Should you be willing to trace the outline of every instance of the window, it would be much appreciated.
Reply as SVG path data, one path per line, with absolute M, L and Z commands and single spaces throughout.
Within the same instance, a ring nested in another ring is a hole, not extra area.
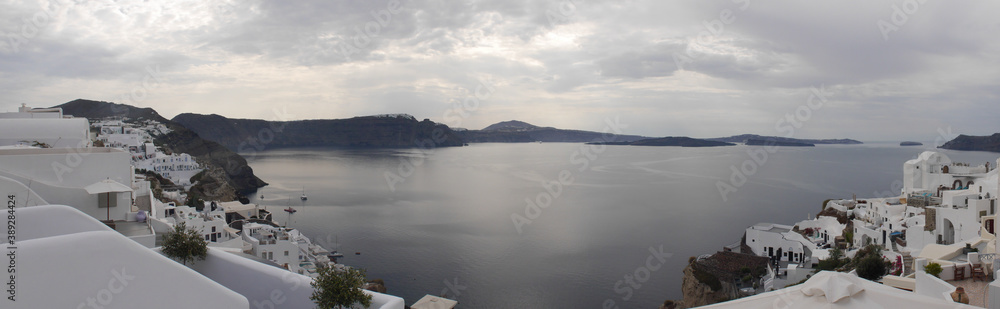
M 289 251 L 285 250 L 287 251 L 284 251 L 284 256 L 287 256 L 285 257 L 289 256 Z
M 211 230 L 213 233 L 216 232 L 216 228 L 214 225 L 211 229 Z

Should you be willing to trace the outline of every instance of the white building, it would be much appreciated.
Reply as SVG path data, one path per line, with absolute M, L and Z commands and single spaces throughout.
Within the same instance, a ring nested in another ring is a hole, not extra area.
M 194 184 L 189 180 L 203 170 L 198 162 L 187 153 L 167 155 L 160 151 L 156 151 L 151 155 L 145 151 L 147 159 L 136 162 L 136 168 L 143 169 L 155 172 L 166 178 L 171 180 L 174 184 L 189 187 Z M 149 149 L 145 145 L 143 149 Z
M 311 308 L 316 305 L 309 298 L 313 292 L 310 277 L 296 274 L 213 248 L 209 248 L 208 257 L 191 265 L 185 266 L 125 238 L 101 223 L 71 207 L 45 205 L 32 207 L 18 207 L 16 213 L 23 223 L 17 225 L 17 272 L 24 276 L 17 276 L 17 302 L 5 302 L 5 308 L 19 309 L 50 308 L 102 308 L 113 309 L 136 308 L 239 308 Z M 361 291 L 372 296 L 372 309 L 404 309 L 404 300 L 398 297 L 369 291 Z
M 264 224 L 254 223 L 245 223 L 243 226 L 242 237 L 244 241 L 251 244 L 252 249 L 246 253 L 272 261 L 290 271 L 298 273 L 300 266 L 300 262 L 304 257 L 300 256 L 299 244 L 295 238 L 289 233 L 290 229 L 282 228 Z
M 813 252 L 817 250 L 816 245 L 797 232 L 792 231 L 792 226 L 767 223 L 761 223 L 746 229 L 746 245 L 750 247 L 754 254 L 760 256 L 766 256 L 781 261 L 796 263 L 804 263 L 808 265 L 819 262 L 813 256 Z
M 132 199 L 131 193 L 91 194 L 84 187 L 109 179 L 126 186 L 132 185 L 133 173 L 128 154 L 118 149 L 102 148 L 50 148 L 46 149 L 28 148 L 26 149 L 0 149 L 0 179 L 7 180 L 0 183 L 0 189 L 30 193 L 43 199 L 42 203 L 74 205 L 87 214 L 95 218 L 115 220 L 126 220 L 131 211 Z
M 223 243 L 237 237 L 228 226 L 226 222 L 225 213 L 221 209 L 213 211 L 208 208 L 201 212 L 189 206 L 165 206 L 160 214 L 154 219 L 163 221 L 171 226 L 184 223 L 186 227 L 199 231 L 206 241 L 212 243 Z
M 47 206 L 18 207 L 15 213 L 19 220 L 17 225 L 16 302 L 3 300 L 4 308 L 142 308 L 224 308 L 239 309 L 252 308 L 247 298 L 189 268 L 128 239 L 90 216 L 69 206 Z
M 24 145 L 51 148 L 79 148 L 90 147 L 91 143 L 88 120 L 84 118 L 67 118 L 62 115 L 62 110 L 58 108 L 52 109 L 32 109 L 22 105 L 19 112 L 13 113 L 0 113 L 0 146 Z
M 903 195 L 930 193 L 940 197 L 939 191 L 947 189 L 961 189 L 970 187 L 990 174 L 995 174 L 996 166 L 991 166 L 990 162 L 977 166 L 971 166 L 970 164 L 953 162 L 946 154 L 930 151 L 922 152 L 916 159 L 905 162 L 904 167 L 904 186 Z M 997 186 L 994 182 L 987 190 L 995 197 L 997 190 Z

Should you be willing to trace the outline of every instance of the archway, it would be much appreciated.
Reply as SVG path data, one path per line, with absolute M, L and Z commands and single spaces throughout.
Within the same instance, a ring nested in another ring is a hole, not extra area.
M 962 181 L 960 180 L 955 180 L 955 182 L 953 184 L 952 189 L 959 189 L 963 187 L 962 185 Z
M 943 227 L 942 234 L 943 238 L 942 240 L 944 245 L 949 245 L 954 243 L 956 235 L 955 234 L 955 227 L 953 223 L 948 219 L 943 219 Z

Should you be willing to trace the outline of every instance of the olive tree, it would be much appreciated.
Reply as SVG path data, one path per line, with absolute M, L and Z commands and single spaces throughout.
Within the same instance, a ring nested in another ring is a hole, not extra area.
M 163 239 L 162 250 L 163 254 L 169 257 L 179 261 L 186 265 L 189 262 L 195 262 L 195 260 L 204 260 L 207 256 L 207 244 L 200 232 L 192 228 L 188 228 L 184 222 L 175 225 L 173 231 L 166 233 Z
M 348 268 L 344 270 L 339 270 L 332 267 L 322 266 L 317 269 L 319 276 L 315 278 L 311 284 L 314 290 L 310 298 L 317 304 L 318 308 L 325 309 L 343 308 L 352 306 L 357 303 L 362 305 L 367 308 L 371 306 L 372 302 L 372 296 L 363 292 L 362 288 L 366 281 L 366 271 L 363 269 Z

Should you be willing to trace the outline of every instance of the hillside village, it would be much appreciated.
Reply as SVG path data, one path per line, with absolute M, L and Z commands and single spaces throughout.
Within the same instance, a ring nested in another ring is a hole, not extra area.
M 201 200 L 187 197 L 186 191 L 197 184 L 203 165 L 190 154 L 166 152 L 156 141 L 171 130 L 157 121 L 122 118 L 89 120 L 64 114 L 61 108 L 37 109 L 22 105 L 18 112 L 0 114 L 0 189 L 8 202 L 9 226 L 18 277 L 11 275 L 11 292 L 16 285 L 17 304 L 31 304 L 30 308 L 61 308 L 110 305 L 113 293 L 115 308 L 122 308 L 140 302 L 152 308 L 245 308 L 278 303 L 294 307 L 312 307 L 310 282 L 317 276 L 317 267 L 348 268 L 335 260 L 340 254 L 333 248 L 324 248 L 296 230 L 273 222 L 267 205 Z M 164 236 L 181 223 L 199 232 L 208 244 L 209 256 L 193 265 L 183 265 L 158 253 Z M 120 288 L 111 289 L 116 292 L 94 298 L 89 287 L 107 284 L 107 275 L 134 279 L 134 284 L 121 283 L 130 290 L 122 294 Z M 373 308 L 404 309 L 403 298 L 366 290 L 373 298 Z M 61 297 L 49 297 L 46 291 L 60 291 Z M 74 274 L 73 280 L 65 280 L 64 274 Z M 282 293 L 278 300 L 272 292 Z
M 978 165 L 953 161 L 944 153 L 927 151 L 902 164 L 903 186 L 897 197 L 856 198 L 825 201 L 821 212 L 815 218 L 788 225 L 776 223 L 759 223 L 749 227 L 740 241 L 725 247 L 719 253 L 693 258 L 685 272 L 683 301 L 666 303 L 691 307 L 713 304 L 719 308 L 740 308 L 755 300 L 773 298 L 785 288 L 792 289 L 827 270 L 858 274 L 863 271 L 857 262 L 865 256 L 877 253 L 885 265 L 884 271 L 871 278 L 882 284 L 904 293 L 901 297 L 925 296 L 945 304 L 951 301 L 949 294 L 959 286 L 970 292 L 971 304 L 979 307 L 1000 308 L 1000 285 L 1000 281 L 994 281 L 1000 274 L 1000 261 L 997 257 L 996 219 L 999 182 L 996 166 L 990 162 Z M 724 256 L 729 264 L 758 265 L 767 270 L 753 271 L 746 267 L 725 269 L 710 266 Z M 929 276 L 924 267 L 933 264 L 940 267 L 940 273 Z M 741 298 L 748 301 L 717 302 Z

